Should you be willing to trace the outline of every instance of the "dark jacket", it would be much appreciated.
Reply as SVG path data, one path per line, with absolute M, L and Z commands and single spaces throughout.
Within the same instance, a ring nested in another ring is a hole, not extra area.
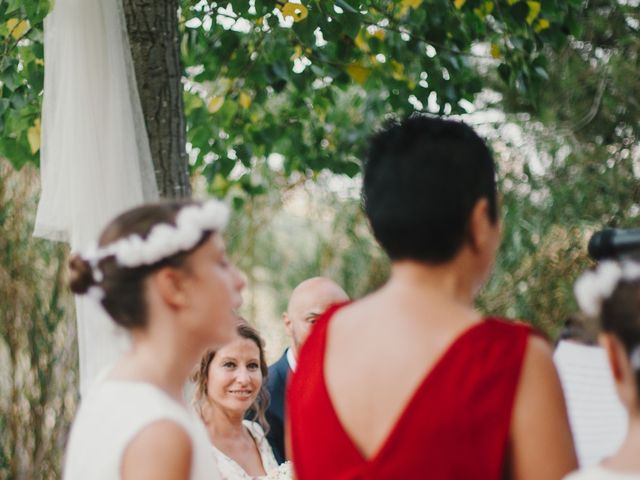
M 270 396 L 270 403 L 266 413 L 266 419 L 270 427 L 267 437 L 268 441 L 272 448 L 275 457 L 279 464 L 285 462 L 284 433 L 285 395 L 286 386 L 289 375 L 291 371 L 287 359 L 287 350 L 278 360 L 270 366 L 267 381 L 267 386 Z

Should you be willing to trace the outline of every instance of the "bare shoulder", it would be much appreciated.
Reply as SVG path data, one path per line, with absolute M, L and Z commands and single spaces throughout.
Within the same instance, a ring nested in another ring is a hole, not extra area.
M 577 463 L 562 390 L 552 357 L 552 349 L 547 340 L 532 334 L 529 338 L 514 406 L 511 431 L 511 446 L 513 478 L 520 479 L 538 478 L 559 479 L 577 467 Z
M 122 480 L 152 478 L 156 480 L 171 479 L 188 479 L 191 471 L 192 451 L 191 439 L 183 427 L 171 420 L 160 420 L 150 424 L 138 433 L 128 445 L 124 453 L 121 466 Z
M 560 380 L 553 359 L 553 349 L 549 341 L 538 335 L 529 335 L 528 342 L 523 363 L 516 405 L 521 404 L 525 405 L 547 404 L 558 407 L 564 412 L 566 408 Z
M 543 374 L 545 373 L 552 374 L 552 377 L 557 379 L 556 371 L 553 362 L 553 351 L 549 342 L 545 338 L 534 334 L 529 336 L 523 367 L 523 375 L 527 376 L 536 375 L 536 373 L 542 374 L 542 376 L 551 380 L 551 378 Z

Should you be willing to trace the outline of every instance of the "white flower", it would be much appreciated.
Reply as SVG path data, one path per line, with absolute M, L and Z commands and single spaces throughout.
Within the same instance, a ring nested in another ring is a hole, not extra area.
M 198 207 L 189 206 L 184 208 L 177 214 L 176 219 L 176 226 L 180 229 L 184 228 L 188 226 L 192 226 L 199 229 L 201 228 L 199 211 Z
M 140 258 L 144 250 L 144 240 L 139 235 L 135 234 L 123 239 L 117 241 L 109 246 L 105 251 L 106 255 L 104 256 L 114 255 L 118 263 L 124 266 L 129 267 L 137 266 L 142 264 Z
M 168 224 L 159 224 L 152 229 L 145 241 L 145 247 L 140 253 L 141 257 L 140 260 L 143 264 L 150 265 L 180 250 L 180 237 L 183 232 Z M 198 241 L 196 240 L 190 245 L 193 245 Z
M 584 313 L 592 317 L 597 317 L 600 313 L 603 301 L 610 297 L 621 279 L 625 279 L 630 280 L 636 278 L 640 278 L 640 266 L 627 262 L 622 265 L 613 261 L 605 261 L 600 264 L 595 271 L 586 272 L 581 275 L 576 282 L 574 288 L 574 292 L 579 306 Z
M 144 265 L 151 265 L 182 251 L 187 251 L 193 248 L 200 240 L 204 231 L 222 231 L 226 225 L 229 217 L 229 208 L 224 204 L 216 200 L 209 200 L 200 205 L 193 205 L 182 208 L 176 215 L 176 226 L 165 223 L 158 224 L 153 227 L 145 240 L 136 234 L 119 240 L 101 249 L 91 245 L 82 256 L 94 266 L 94 279 L 99 276 L 100 270 L 97 266 L 100 260 L 113 255 L 118 263 L 122 266 L 132 268 Z

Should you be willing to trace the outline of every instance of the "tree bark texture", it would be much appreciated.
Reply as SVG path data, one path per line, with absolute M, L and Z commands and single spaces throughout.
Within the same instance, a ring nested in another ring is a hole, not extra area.
M 186 150 L 186 137 L 179 50 L 178 13 L 179 0 L 122 0 L 124 9 L 138 88 L 146 125 L 159 193 L 163 198 L 174 198 L 189 197 L 191 193 Z

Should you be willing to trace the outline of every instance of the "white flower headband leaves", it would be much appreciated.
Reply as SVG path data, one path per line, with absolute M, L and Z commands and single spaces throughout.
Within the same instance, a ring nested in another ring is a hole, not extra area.
M 133 268 L 145 265 L 152 265 L 164 259 L 183 251 L 187 251 L 195 247 L 202 237 L 203 231 L 220 231 L 224 229 L 229 219 L 229 209 L 224 203 L 212 199 L 198 205 L 191 205 L 184 207 L 176 214 L 176 226 L 165 223 L 161 223 L 154 226 L 144 240 L 138 233 L 128 236 L 101 248 L 94 246 L 86 250 L 81 256 L 91 265 L 94 280 L 98 282 L 102 281 L 103 275 L 98 262 L 113 255 L 118 265 L 129 268 Z
M 579 306 L 584 313 L 594 318 L 600 315 L 603 303 L 606 300 L 611 296 L 620 281 L 631 281 L 640 280 L 640 264 L 632 261 L 617 262 L 613 261 L 602 261 L 596 269 L 596 270 L 583 273 L 576 282 L 574 288 L 574 292 Z M 634 370 L 640 370 L 640 344 L 633 349 L 630 355 L 630 359 L 631 365 Z
M 630 261 L 619 262 L 611 261 L 602 261 L 594 271 L 588 271 L 582 274 L 575 283 L 574 292 L 580 309 L 586 314 L 591 317 L 596 317 L 600 315 L 603 302 L 610 297 L 618 284 L 622 280 L 631 281 L 640 279 L 640 264 Z

